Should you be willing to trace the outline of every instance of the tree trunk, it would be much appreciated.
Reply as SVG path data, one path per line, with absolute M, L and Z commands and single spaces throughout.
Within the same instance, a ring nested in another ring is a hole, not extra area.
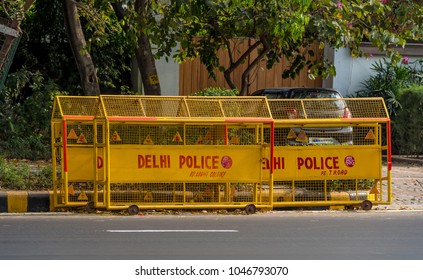
M 248 49 L 235 61 L 231 55 L 232 50 L 228 47 L 227 51 L 230 58 L 230 63 L 229 67 L 225 70 L 224 75 L 225 79 L 228 84 L 232 89 L 236 89 L 236 86 L 231 76 L 231 75 L 250 55 L 253 51 L 261 47 L 262 49 L 257 57 L 251 62 L 242 74 L 241 85 L 239 96 L 243 96 L 247 95 L 248 85 L 248 80 L 250 72 L 258 65 L 261 59 L 265 57 L 265 55 L 269 52 L 270 48 L 269 44 L 268 44 L 266 39 L 267 35 L 263 35 L 258 42 L 257 40 L 253 45 L 250 45 Z
M 81 79 L 81 83 L 84 95 L 91 96 L 100 95 L 100 90 L 99 85 L 96 74 L 96 71 L 91 55 L 85 50 L 86 44 L 85 38 L 83 33 L 75 0 L 63 0 L 65 23 L 66 28 L 71 47 L 73 52 Z
M 136 0 L 135 6 L 141 26 L 140 33 L 138 39 L 138 46 L 135 52 L 138 65 L 140 72 L 144 90 L 145 95 L 161 95 L 161 89 L 154 57 L 152 51 L 150 42 L 148 37 L 144 30 L 146 13 L 147 13 L 146 5 L 148 5 L 147 0 Z
M 27 0 L 24 5 L 22 10 L 22 14 L 20 14 L 10 22 L 9 27 L 16 31 L 17 35 L 9 36 L 4 36 L 4 40 L 0 51 L 0 69 L 2 69 L 6 59 L 8 55 L 12 45 L 16 37 L 14 36 L 20 36 L 21 32 L 19 27 L 22 20 L 25 14 L 29 9 L 32 5 L 35 0 Z M 3 11 L 7 14 L 7 10 Z

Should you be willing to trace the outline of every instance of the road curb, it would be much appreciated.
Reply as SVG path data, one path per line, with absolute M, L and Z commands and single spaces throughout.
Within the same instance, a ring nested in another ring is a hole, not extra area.
M 419 158 L 411 157 L 401 156 L 393 155 L 392 157 L 392 161 L 394 164 L 397 163 L 406 163 L 410 164 L 423 165 L 423 158 Z M 386 156 L 383 156 L 384 160 L 386 161 Z
M 52 192 L 46 191 L 2 191 L 0 194 L 0 213 L 15 213 L 38 212 L 50 212 L 54 211 L 53 202 L 53 196 Z

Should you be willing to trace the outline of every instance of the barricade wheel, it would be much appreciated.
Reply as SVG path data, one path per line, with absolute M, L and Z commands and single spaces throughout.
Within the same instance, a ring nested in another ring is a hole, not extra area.
M 137 215 L 139 212 L 139 207 L 136 205 L 133 205 L 129 206 L 127 210 L 130 215 Z
M 96 210 L 95 205 L 93 201 L 91 201 L 87 203 L 86 206 L 86 211 L 89 213 L 95 213 Z
M 367 211 L 372 209 L 372 202 L 368 200 L 364 200 L 361 204 L 361 208 L 362 210 L 366 210 Z
M 246 206 L 245 209 L 246 213 L 250 215 L 251 214 L 255 214 L 257 210 L 256 206 L 254 204 L 250 204 Z

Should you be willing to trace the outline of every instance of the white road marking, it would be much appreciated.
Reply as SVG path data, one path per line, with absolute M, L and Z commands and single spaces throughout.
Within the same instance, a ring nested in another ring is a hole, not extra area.
M 240 232 L 237 230 L 107 230 L 107 232 L 116 233 L 179 233 L 177 232 L 184 233 L 194 232 L 205 233 L 209 232 L 216 233 L 220 233 L 218 232 L 225 233 L 233 233 Z

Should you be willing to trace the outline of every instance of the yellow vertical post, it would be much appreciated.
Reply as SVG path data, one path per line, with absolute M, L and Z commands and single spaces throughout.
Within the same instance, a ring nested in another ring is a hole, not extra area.
M 105 157 L 103 162 L 105 163 L 103 166 L 105 169 L 106 178 L 104 178 L 106 183 L 104 187 L 105 196 L 106 200 L 105 202 L 106 208 L 110 208 L 111 204 L 111 198 L 110 173 L 110 167 L 111 163 L 110 156 L 110 123 L 108 119 L 106 119 L 105 124 L 104 131 L 105 137 L 104 142 L 105 140 Z
M 94 180 L 94 184 L 93 197 L 94 207 L 97 207 L 98 203 L 98 183 L 99 179 L 98 172 L 98 137 L 97 122 L 94 118 L 93 123 L 93 150 L 94 155 L 93 159 Z
M 67 136 L 67 124 L 66 119 L 63 119 L 62 124 L 62 141 L 63 145 L 62 154 L 63 152 L 62 159 L 62 173 L 63 181 L 62 188 L 64 191 L 64 204 L 68 206 L 68 165 Z
M 51 139 L 52 159 L 52 168 L 53 172 L 52 176 L 53 192 L 54 196 L 53 197 L 53 206 L 56 207 L 57 205 L 57 154 L 57 150 L 55 142 L 56 136 L 55 122 L 52 119 L 51 126 Z M 55 103 L 56 101 L 58 99 L 55 99 Z

